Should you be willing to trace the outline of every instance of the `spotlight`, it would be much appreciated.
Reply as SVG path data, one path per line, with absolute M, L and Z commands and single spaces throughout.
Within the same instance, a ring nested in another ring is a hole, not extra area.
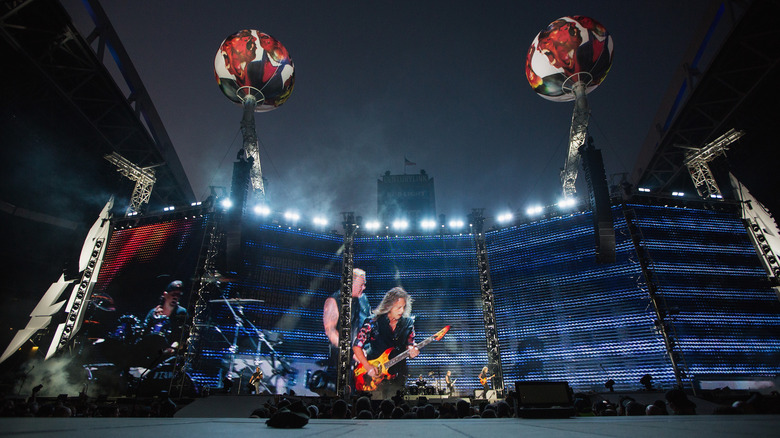
M 221 206 L 225 209 L 229 209 L 233 206 L 233 202 L 228 198 L 225 198 L 220 202 Z
M 371 231 L 379 229 L 381 225 L 378 221 L 369 221 L 365 223 L 365 226 L 367 230 Z
M 464 226 L 464 222 L 462 220 L 456 219 L 454 219 L 449 221 L 449 228 L 454 229 L 459 229 L 463 227 Z
M 684 192 L 680 192 L 674 191 L 673 193 L 672 191 L 672 196 L 681 197 L 683 197 L 685 195 Z
M 318 216 L 318 217 L 313 218 L 313 222 L 315 225 L 323 227 L 327 225 L 327 219 Z
M 640 187 L 639 186 L 638 191 L 646 193 L 649 193 L 651 190 L 648 188 Z
M 534 216 L 542 213 L 544 209 L 543 208 L 542 206 L 531 206 L 533 207 L 529 207 L 526 211 L 527 215 L 532 216 Z
M 269 207 L 266 205 L 256 205 L 253 210 L 257 214 L 263 216 L 268 216 L 271 212 Z
M 175 209 L 175 207 L 173 206 L 166 206 L 168 207 L 164 207 L 163 210 L 167 212 L 168 211 L 174 211 Z
M 407 228 L 409 223 L 405 220 L 399 219 L 400 220 L 395 220 L 392 225 L 394 230 L 403 230 Z
M 432 229 L 436 227 L 436 220 L 426 219 L 421 221 L 420 225 L 422 229 L 428 230 Z
M 564 208 L 572 207 L 576 205 L 576 198 L 570 197 L 562 199 L 558 202 L 558 206 Z
M 295 222 L 300 219 L 300 215 L 298 213 L 291 211 L 286 211 L 284 214 L 284 218 L 288 220 L 289 221 Z
M 514 218 L 513 217 L 512 213 L 504 213 L 497 216 L 497 218 L 498 222 L 503 223 L 505 223 L 510 221 Z

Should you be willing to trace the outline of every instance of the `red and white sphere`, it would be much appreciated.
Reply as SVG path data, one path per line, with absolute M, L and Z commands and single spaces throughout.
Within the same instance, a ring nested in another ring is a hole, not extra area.
M 215 58 L 214 65 L 215 76 L 221 90 L 229 99 L 239 104 L 243 102 L 249 93 L 257 99 L 256 111 L 260 112 L 272 110 L 281 105 L 288 99 L 292 92 L 294 84 L 294 65 L 286 48 L 272 36 L 255 30 L 245 29 L 228 36 L 221 44 Z
M 528 51 L 526 61 L 526 76 L 533 89 L 543 98 L 554 101 L 569 101 L 575 99 L 570 89 L 575 82 L 582 81 L 586 83 L 586 93 L 592 92 L 604 80 L 612 64 L 613 52 L 613 41 L 611 36 L 603 26 L 594 19 L 583 16 L 566 16 L 552 22 L 536 36 Z

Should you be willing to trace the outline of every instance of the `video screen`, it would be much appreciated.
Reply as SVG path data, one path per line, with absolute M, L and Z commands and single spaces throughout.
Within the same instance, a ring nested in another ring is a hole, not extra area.
M 641 376 L 652 375 L 655 388 L 672 387 L 677 381 L 661 336 L 629 226 L 620 207 L 613 207 L 616 236 L 616 263 L 596 263 L 591 213 L 578 213 L 485 231 L 502 369 L 497 371 L 489 361 L 474 235 L 377 236 L 358 233 L 353 246 L 351 338 L 349 390 L 414 395 L 470 397 L 496 387 L 513 388 L 515 382 L 563 381 L 576 390 L 602 390 L 609 379 L 619 388 L 638 388 Z M 196 393 L 205 392 L 327 395 L 336 393 L 344 236 L 335 232 L 314 232 L 273 223 L 249 222 L 242 225 L 240 256 L 235 272 L 222 271 L 207 279 L 198 309 L 192 299 L 209 217 L 187 218 L 113 230 L 83 330 L 88 340 L 81 359 L 93 385 L 114 387 L 120 394 L 153 393 L 178 381 Z M 780 309 L 738 218 L 731 213 L 634 205 L 634 226 L 642 229 L 641 256 L 652 258 L 667 321 L 675 330 L 677 350 L 691 376 L 740 372 L 755 375 L 777 373 L 777 329 L 780 324 Z M 186 359 L 183 375 L 175 376 L 176 360 Z
M 196 217 L 171 219 L 137 226 L 127 223 L 113 229 L 82 328 L 79 360 L 87 374 L 93 392 L 117 395 L 144 393 L 155 394 L 169 386 L 177 357 L 181 354 L 189 329 L 189 309 L 199 255 L 203 244 L 204 230 L 208 215 Z

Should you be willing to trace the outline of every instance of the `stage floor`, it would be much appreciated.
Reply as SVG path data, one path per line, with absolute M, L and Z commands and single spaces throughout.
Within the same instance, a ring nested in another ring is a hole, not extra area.
M 273 429 L 266 426 L 263 419 L 183 418 L 0 418 L 0 436 L 17 436 L 27 438 L 48 437 L 106 438 L 128 438 L 162 436 L 170 438 L 227 436 L 244 437 L 264 436 L 327 437 L 360 436 L 383 437 L 414 437 L 437 438 L 502 436 L 587 437 L 630 437 L 634 438 L 683 437 L 687 438 L 751 436 L 761 437 L 776 436 L 780 426 L 780 415 L 754 415 L 730 416 L 699 415 L 693 416 L 607 417 L 582 417 L 552 420 L 504 419 L 412 420 L 312 420 L 302 429 Z

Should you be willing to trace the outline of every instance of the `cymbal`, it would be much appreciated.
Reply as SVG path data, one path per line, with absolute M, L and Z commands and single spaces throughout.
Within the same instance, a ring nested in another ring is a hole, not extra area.
M 211 303 L 234 303 L 238 304 L 243 303 L 263 303 L 264 301 L 265 300 L 257 299 L 247 299 L 235 298 L 231 298 L 229 299 L 213 299 L 208 301 Z

